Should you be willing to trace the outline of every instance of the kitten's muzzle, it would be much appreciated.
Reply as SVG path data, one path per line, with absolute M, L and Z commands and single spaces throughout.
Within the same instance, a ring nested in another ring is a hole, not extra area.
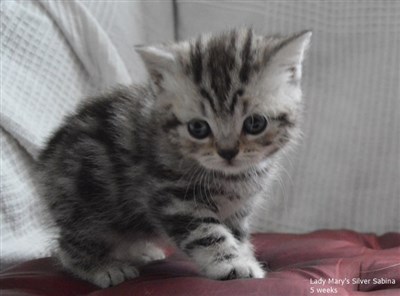
M 221 157 L 229 161 L 231 161 L 239 152 L 239 148 L 235 148 L 231 149 L 218 149 L 217 152 Z

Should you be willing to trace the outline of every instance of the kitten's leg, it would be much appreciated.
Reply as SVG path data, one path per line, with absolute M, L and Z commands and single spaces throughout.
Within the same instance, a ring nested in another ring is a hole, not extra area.
M 241 251 L 241 246 L 232 233 L 218 218 L 215 212 L 205 206 L 201 207 L 194 202 L 185 201 L 183 205 L 170 205 L 159 209 L 157 217 L 159 226 L 170 236 L 177 246 L 195 261 L 206 276 L 210 278 L 217 279 L 254 278 L 260 278 L 264 277 L 264 272 L 254 257 L 244 256 Z
M 103 288 L 116 285 L 128 279 L 137 277 L 139 273 L 136 267 L 125 262 L 113 259 L 110 255 L 112 249 L 110 245 L 100 239 L 96 239 L 95 234 L 88 234 L 85 236 L 79 235 L 69 232 L 69 234 L 64 234 L 60 237 L 59 244 L 59 258 L 64 267 L 79 277 L 95 284 Z
M 256 260 L 255 258 L 253 246 L 249 239 L 249 231 L 248 226 L 247 215 L 243 215 L 243 213 L 239 212 L 229 219 L 224 222 L 228 227 L 231 231 L 238 242 L 241 255 L 245 257 L 251 258 L 251 260 Z M 265 277 L 266 272 L 263 269 L 262 271 Z

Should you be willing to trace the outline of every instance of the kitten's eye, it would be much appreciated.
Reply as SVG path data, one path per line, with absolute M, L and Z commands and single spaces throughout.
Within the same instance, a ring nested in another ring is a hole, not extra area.
M 243 129 L 246 133 L 254 135 L 261 133 L 267 126 L 267 121 L 265 117 L 257 114 L 253 114 L 246 118 L 243 125 Z
M 210 133 L 211 131 L 209 126 L 207 122 L 203 120 L 196 119 L 192 119 L 188 124 L 188 130 L 191 135 L 195 138 L 199 139 L 203 139 L 207 137 Z

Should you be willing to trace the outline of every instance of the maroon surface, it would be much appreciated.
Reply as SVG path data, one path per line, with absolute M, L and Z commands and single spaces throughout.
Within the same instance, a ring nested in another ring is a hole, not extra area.
M 253 238 L 259 260 L 268 264 L 271 271 L 266 279 L 255 279 L 223 281 L 210 280 L 200 276 L 192 263 L 185 258 L 174 255 L 165 260 L 153 263 L 142 268 L 140 277 L 111 288 L 102 290 L 88 283 L 73 277 L 61 271 L 60 267 L 50 258 L 34 260 L 12 267 L 0 273 L 0 295 L 61 295 L 89 295 L 93 296 L 114 295 L 174 295 L 203 295 L 207 296 L 218 295 L 297 295 L 400 295 L 400 233 L 389 233 L 382 236 L 345 231 L 320 231 L 301 235 L 285 234 L 256 234 Z M 325 280 L 332 279 L 338 282 L 319 284 L 315 281 L 321 278 Z M 343 285 L 337 281 L 344 281 Z

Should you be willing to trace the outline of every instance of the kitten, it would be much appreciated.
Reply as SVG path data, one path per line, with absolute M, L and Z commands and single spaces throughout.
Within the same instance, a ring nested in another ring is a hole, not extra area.
M 299 134 L 298 125 L 302 109 L 300 84 L 302 61 L 311 37 L 311 32 L 303 32 L 287 38 L 257 36 L 250 30 L 241 29 L 217 35 L 203 35 L 194 40 L 172 44 L 137 48 L 150 74 L 149 84 L 118 89 L 106 95 L 91 99 L 81 106 L 52 137 L 40 155 L 38 167 L 46 203 L 59 232 L 58 243 L 58 255 L 63 266 L 76 275 L 101 287 L 108 287 L 138 276 L 137 266 L 166 257 L 157 243 L 161 239 L 171 242 L 195 261 L 204 275 L 213 279 L 264 278 L 265 272 L 255 258 L 248 234 L 247 220 L 255 203 L 255 196 L 266 189 L 281 155 Z

